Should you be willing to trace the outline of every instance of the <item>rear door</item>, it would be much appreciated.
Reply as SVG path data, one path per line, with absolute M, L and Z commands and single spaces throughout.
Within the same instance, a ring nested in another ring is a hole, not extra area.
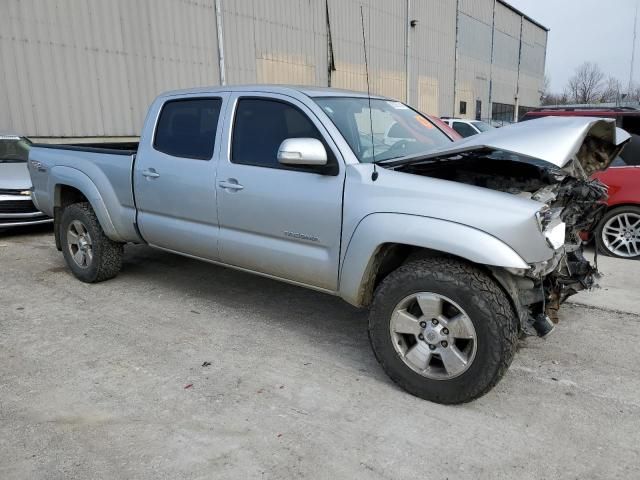
M 153 105 L 149 119 L 155 114 L 157 121 L 153 131 L 145 131 L 134 165 L 133 180 L 139 227 L 145 241 L 154 246 L 211 260 L 218 260 L 218 221 L 216 205 L 215 175 L 221 135 L 220 120 L 227 94 L 177 97 Z
M 231 132 L 225 136 L 217 177 L 221 257 L 224 263 L 333 291 L 337 288 L 342 218 L 342 197 L 344 181 L 344 168 L 337 149 L 324 128 L 312 111 L 302 103 L 288 96 L 271 94 L 239 95 L 231 98 L 225 124 L 232 124 Z M 329 167 L 286 167 L 277 162 L 277 151 L 284 138 L 315 138 L 324 143 L 329 159 Z

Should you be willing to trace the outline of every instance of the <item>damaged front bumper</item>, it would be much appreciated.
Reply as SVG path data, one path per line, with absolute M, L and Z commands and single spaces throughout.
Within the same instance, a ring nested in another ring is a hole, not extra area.
M 547 261 L 531 265 L 529 270 L 512 270 L 493 268 L 493 274 L 510 296 L 512 300 L 520 321 L 521 331 L 526 335 L 537 335 L 543 337 L 550 333 L 559 320 L 558 311 L 561 305 L 571 296 L 583 290 L 587 290 L 597 287 L 597 282 L 600 276 L 595 258 L 593 265 L 584 255 L 581 244 L 575 245 L 566 245 L 555 251 L 554 256 Z

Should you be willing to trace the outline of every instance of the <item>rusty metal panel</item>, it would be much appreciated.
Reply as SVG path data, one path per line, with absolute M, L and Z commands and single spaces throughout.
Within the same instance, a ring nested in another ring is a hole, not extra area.
M 107 2 L 100 0 L 4 0 L 0 17 L 0 54 L 3 67 L 0 78 L 0 102 L 5 108 L 0 109 L 0 127 L 36 137 L 131 136 L 138 135 L 149 103 L 160 92 L 171 89 L 217 83 L 219 78 L 214 8 L 211 1 L 147 0 L 111 0 Z

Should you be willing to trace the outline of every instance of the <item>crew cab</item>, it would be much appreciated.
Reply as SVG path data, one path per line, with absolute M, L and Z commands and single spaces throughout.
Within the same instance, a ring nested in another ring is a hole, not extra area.
M 193 89 L 162 94 L 151 104 L 137 150 L 87 148 L 78 146 L 35 146 L 30 153 L 29 165 L 37 207 L 55 217 L 55 241 L 72 273 L 83 282 L 97 282 L 115 277 L 121 269 L 124 244 L 142 243 L 171 252 L 251 272 L 335 295 L 356 306 L 369 308 L 369 336 L 377 360 L 392 379 L 415 396 L 442 403 L 464 403 L 485 394 L 499 381 L 513 358 L 520 333 L 548 334 L 560 303 L 576 291 L 592 286 L 596 270 L 583 256 L 578 232 L 599 219 L 606 188 L 586 175 L 605 166 L 616 156 L 629 136 L 605 119 L 556 119 L 511 126 L 455 142 L 434 123 L 406 104 L 382 97 L 335 89 L 260 85 Z

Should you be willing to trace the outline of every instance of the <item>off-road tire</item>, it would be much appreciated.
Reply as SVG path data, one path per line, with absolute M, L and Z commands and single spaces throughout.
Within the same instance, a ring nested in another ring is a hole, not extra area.
M 369 317 L 369 338 L 377 360 L 391 379 L 408 392 L 423 399 L 444 404 L 456 404 L 468 402 L 485 394 L 493 388 L 506 372 L 513 359 L 518 339 L 518 319 L 510 302 L 505 293 L 491 277 L 476 267 L 448 257 L 426 257 L 409 261 L 388 275 L 380 284 L 376 290 Z M 448 297 L 466 311 L 474 326 L 477 338 L 477 350 L 472 363 L 465 372 L 454 378 L 443 380 L 426 378 L 407 366 L 394 347 L 390 331 L 390 324 L 392 312 L 402 299 L 418 292 L 431 292 Z
M 60 222 L 60 236 L 63 255 L 68 266 L 76 278 L 87 283 L 95 283 L 110 279 L 116 276 L 121 269 L 123 253 L 123 244 L 113 241 L 106 236 L 89 202 L 71 204 L 63 209 Z M 92 240 L 93 259 L 87 267 L 83 268 L 78 266 L 73 259 L 67 240 L 67 236 L 70 224 L 75 220 L 80 221 L 86 228 Z
M 602 237 L 602 231 L 606 223 L 613 217 L 625 213 L 630 213 L 640 215 L 640 207 L 631 205 L 630 205 L 613 208 L 606 213 L 600 221 L 594 231 L 595 243 L 599 253 L 603 254 L 603 255 L 617 258 L 634 259 L 640 258 L 640 256 L 626 256 L 618 255 L 614 252 L 608 249 L 604 243 Z

